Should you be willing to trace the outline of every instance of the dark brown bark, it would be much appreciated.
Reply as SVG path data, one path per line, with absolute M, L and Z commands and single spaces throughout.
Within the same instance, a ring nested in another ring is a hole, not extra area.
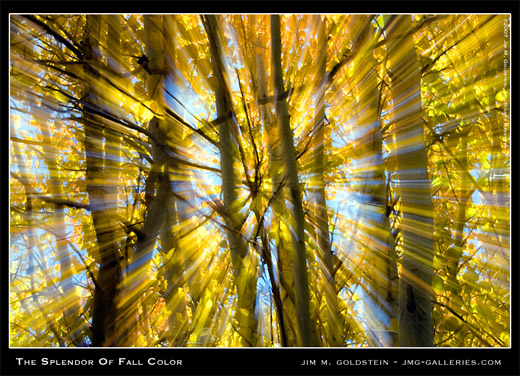
M 92 219 L 96 234 L 98 250 L 96 260 L 99 266 L 95 291 L 92 318 L 92 346 L 109 346 L 114 344 L 115 326 L 117 314 L 117 306 L 118 286 L 121 279 L 121 269 L 119 257 L 118 240 L 115 236 L 116 223 L 108 211 L 107 195 L 108 191 L 107 182 L 104 177 L 105 171 L 105 143 L 104 126 L 101 119 L 91 111 L 98 107 L 97 101 L 100 96 L 95 80 L 100 78 L 93 65 L 97 59 L 97 44 L 100 36 L 101 16 L 87 15 L 83 52 L 84 57 L 89 63 L 85 64 L 86 84 L 84 102 L 88 104 L 84 109 L 84 113 L 86 164 L 86 180 Z

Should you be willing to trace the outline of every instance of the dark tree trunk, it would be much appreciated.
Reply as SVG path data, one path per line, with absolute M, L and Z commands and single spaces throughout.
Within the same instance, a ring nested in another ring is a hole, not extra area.
M 307 261 L 304 234 L 304 227 L 305 219 L 302 202 L 302 196 L 298 178 L 298 170 L 292 130 L 286 101 L 284 97 L 285 90 L 283 80 L 281 57 L 280 17 L 276 15 L 271 15 L 271 31 L 272 65 L 276 102 L 276 115 L 280 134 L 283 160 L 285 165 L 284 170 L 288 183 L 292 205 L 291 218 L 295 228 L 291 228 L 294 261 L 293 268 L 295 288 L 295 303 L 298 332 L 298 346 L 316 346 L 317 339 L 313 338 L 313 328 L 310 317 L 310 299 L 307 269 Z
M 115 218 L 108 213 L 109 207 L 107 200 L 109 183 L 105 180 L 105 137 L 104 124 L 93 112 L 98 106 L 98 99 L 100 95 L 95 81 L 100 77 L 95 68 L 95 63 L 98 59 L 99 50 L 97 46 L 100 35 L 101 16 L 87 15 L 85 35 L 83 46 L 83 54 L 88 63 L 85 67 L 86 82 L 83 117 L 85 129 L 86 173 L 87 192 L 89 197 L 89 203 L 97 240 L 98 250 L 96 261 L 100 266 L 96 280 L 92 318 L 92 346 L 109 346 L 114 343 L 115 327 L 117 312 L 118 285 L 121 279 L 121 270 L 118 245 L 118 240 L 115 236 L 117 225 Z

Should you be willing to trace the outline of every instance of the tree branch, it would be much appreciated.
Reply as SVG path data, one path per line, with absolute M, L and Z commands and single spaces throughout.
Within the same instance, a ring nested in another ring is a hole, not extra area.
M 50 203 L 57 205 L 61 205 L 79 209 L 84 209 L 90 211 L 91 211 L 90 205 L 75 201 L 63 199 L 59 199 L 48 197 L 41 195 L 35 195 L 35 197 L 44 201 Z
M 63 44 L 71 50 L 75 54 L 78 59 L 82 59 L 83 55 L 82 51 L 72 44 L 72 43 L 62 36 L 55 30 L 50 26 L 43 22 L 39 20 L 33 15 L 23 15 L 23 17 L 44 29 L 48 33 L 54 37 L 57 41 Z

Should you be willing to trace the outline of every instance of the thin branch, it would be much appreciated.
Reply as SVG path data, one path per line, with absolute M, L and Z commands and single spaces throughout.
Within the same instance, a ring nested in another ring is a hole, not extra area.
M 80 202 L 64 199 L 59 199 L 48 197 L 41 195 L 36 195 L 33 197 L 35 197 L 44 201 L 50 203 L 57 205 L 61 205 L 70 207 L 78 209 L 84 209 L 90 211 L 91 211 L 91 208 L 89 204 L 85 204 Z
M 219 148 L 219 144 L 218 143 L 203 132 L 200 129 L 196 128 L 187 122 L 174 112 L 167 108 L 165 110 L 167 115 L 168 115 L 185 127 L 198 134 L 213 145 L 218 148 Z
M 481 337 L 479 333 L 477 333 L 465 319 L 459 314 L 450 307 L 446 305 L 435 300 L 430 301 L 434 304 L 441 306 L 447 309 L 456 317 L 465 324 L 468 329 L 469 330 L 483 343 L 488 347 L 494 347 L 493 345 L 488 342 L 488 341 Z M 503 342 L 491 335 L 481 328 L 480 328 L 482 331 L 502 346 L 504 346 Z
M 31 15 L 23 15 L 23 17 L 44 29 L 48 33 L 53 36 L 56 40 L 60 42 L 70 49 L 76 56 L 78 59 L 82 59 L 83 55 L 82 51 L 75 46 L 69 41 L 50 26 L 36 18 L 35 16 Z
M 78 256 L 82 262 L 85 266 L 85 270 L 92 280 L 94 285 L 96 289 L 99 289 L 100 287 L 97 283 L 96 279 L 91 269 L 91 264 L 87 264 L 86 260 L 81 253 L 74 244 L 74 243 L 67 239 L 67 242 L 72 249 Z

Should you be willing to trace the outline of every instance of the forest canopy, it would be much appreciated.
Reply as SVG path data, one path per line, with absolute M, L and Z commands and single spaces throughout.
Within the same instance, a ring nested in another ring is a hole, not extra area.
M 32 14 L 10 15 L 10 267 L 10 346 L 17 347 L 500 347 L 510 347 L 510 19 L 509 15 L 251 14 Z

